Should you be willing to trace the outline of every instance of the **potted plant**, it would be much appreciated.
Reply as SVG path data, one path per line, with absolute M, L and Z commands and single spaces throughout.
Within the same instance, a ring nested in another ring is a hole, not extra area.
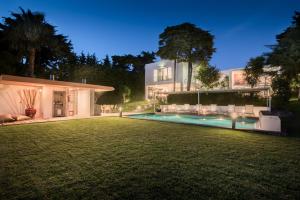
M 19 95 L 21 99 L 21 101 L 25 106 L 25 115 L 31 118 L 35 118 L 34 117 L 36 113 L 36 109 L 34 108 L 35 104 L 36 97 L 37 93 L 37 91 L 32 89 L 33 90 L 23 90 L 19 92 Z

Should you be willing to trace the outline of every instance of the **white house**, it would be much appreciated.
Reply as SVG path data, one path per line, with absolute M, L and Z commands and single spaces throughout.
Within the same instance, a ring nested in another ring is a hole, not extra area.
M 35 117 L 44 119 L 56 117 L 79 116 L 90 116 L 94 115 L 94 104 L 95 100 L 94 98 L 95 92 L 105 92 L 114 90 L 113 87 L 71 82 L 60 81 L 25 77 L 6 75 L 0 75 L 0 114 L 12 114 L 16 115 L 20 114 L 24 116 L 26 107 L 27 106 L 25 101 L 27 101 L 24 97 L 26 92 L 31 91 L 35 93 L 34 109 L 36 109 L 36 113 Z
M 163 60 L 145 65 L 145 99 L 149 99 L 153 98 L 153 94 L 162 96 L 169 92 L 183 92 L 187 90 L 188 68 L 188 63 L 177 63 L 176 68 L 175 91 L 174 90 L 174 61 L 168 60 Z M 221 71 L 220 82 L 225 81 L 225 79 L 228 79 L 228 89 L 241 89 L 250 88 L 245 79 L 244 68 L 235 68 Z M 194 91 L 201 88 L 201 82 L 194 78 L 196 72 L 199 65 L 193 63 L 193 69 L 191 85 L 190 91 Z M 271 83 L 271 77 L 267 76 L 263 76 L 255 88 L 265 87 L 269 87 Z M 222 89 L 222 86 L 217 86 L 219 87 L 214 89 Z

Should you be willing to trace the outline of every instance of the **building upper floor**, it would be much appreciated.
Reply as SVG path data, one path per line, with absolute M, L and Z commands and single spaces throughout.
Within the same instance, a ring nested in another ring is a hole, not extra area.
M 174 61 L 170 60 L 162 60 L 157 62 L 148 64 L 145 67 L 145 86 L 156 86 L 160 88 L 164 85 L 169 86 L 174 85 L 174 81 L 175 82 L 175 91 L 185 91 L 187 86 L 188 76 L 188 63 L 184 62 L 176 63 L 176 68 L 174 71 Z M 252 88 L 247 82 L 245 78 L 245 73 L 244 68 L 233 68 L 220 71 L 220 78 L 218 86 L 214 89 L 226 88 L 230 89 L 247 88 Z M 200 66 L 199 64 L 193 64 L 193 67 L 191 83 L 191 90 L 196 90 L 202 88 L 201 81 L 196 79 L 195 76 Z M 257 88 L 262 87 L 267 87 L 271 85 L 271 76 L 265 75 L 260 77 L 258 83 L 255 87 Z M 165 92 L 171 92 L 174 88 L 165 89 Z M 264 70 L 268 70 L 267 68 Z

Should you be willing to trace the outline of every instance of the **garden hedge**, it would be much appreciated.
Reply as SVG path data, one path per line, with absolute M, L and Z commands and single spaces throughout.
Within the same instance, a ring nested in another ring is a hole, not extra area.
M 110 105 L 114 105 L 123 103 L 122 102 L 122 96 L 115 92 L 116 91 L 112 91 L 110 92 L 106 92 L 99 94 L 98 93 L 96 104 L 101 105 L 106 105 L 104 104 Z
M 248 93 L 233 93 L 225 92 L 223 93 L 200 93 L 200 104 L 205 105 L 213 104 L 222 105 L 226 106 L 227 105 L 233 104 L 238 106 L 242 105 L 266 106 L 267 99 L 259 97 L 258 95 L 254 93 L 251 95 Z M 169 94 L 167 99 L 167 103 L 170 104 L 189 104 L 193 105 L 197 104 L 198 100 L 198 94 L 196 93 L 191 93 L 189 94 Z

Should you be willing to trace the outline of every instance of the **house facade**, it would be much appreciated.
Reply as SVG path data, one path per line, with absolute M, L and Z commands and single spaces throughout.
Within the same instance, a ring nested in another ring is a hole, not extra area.
M 35 117 L 38 118 L 47 119 L 57 117 L 84 116 L 83 117 L 94 116 L 95 92 L 105 92 L 114 90 L 113 87 L 88 84 L 51 80 L 35 78 L 6 75 L 0 75 L 0 114 L 4 114 L 25 115 L 26 104 L 28 104 L 29 99 L 33 100 L 33 96 L 28 94 L 28 90 L 34 94 L 34 101 L 33 106 L 36 111 Z
M 187 91 L 188 69 L 188 63 L 183 62 L 177 63 L 176 67 L 175 88 L 174 87 L 174 61 L 168 60 L 163 60 L 145 65 L 145 99 L 152 99 L 156 96 L 164 97 L 170 92 L 182 92 Z M 243 68 L 234 68 L 220 71 L 220 76 L 219 85 L 212 89 L 239 89 L 252 88 L 245 79 L 245 73 Z M 190 91 L 195 91 L 201 89 L 201 82 L 195 78 L 195 74 L 200 66 L 196 64 L 193 64 L 193 69 L 191 85 Z M 259 81 L 255 88 L 269 87 L 271 84 L 271 76 L 262 76 Z

